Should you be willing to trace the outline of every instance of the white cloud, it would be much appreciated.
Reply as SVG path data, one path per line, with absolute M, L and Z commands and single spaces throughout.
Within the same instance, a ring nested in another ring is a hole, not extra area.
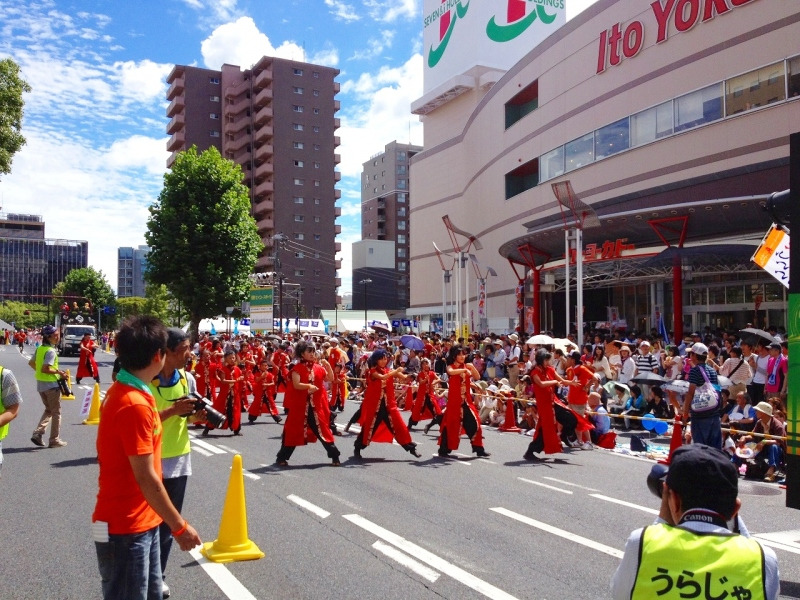
M 172 69 L 174 65 L 156 63 L 146 59 L 138 63 L 133 61 L 117 62 L 113 65 L 119 86 L 118 93 L 127 98 L 144 103 L 164 100 L 166 93 L 166 77 Z
M 206 68 L 219 70 L 224 63 L 237 65 L 243 68 L 248 68 L 257 62 L 262 56 L 270 56 L 301 61 L 305 61 L 305 54 L 303 48 L 291 41 L 286 41 L 276 48 L 270 41 L 268 36 L 259 30 L 252 18 L 248 17 L 241 17 L 234 21 L 218 26 L 202 43 L 200 48 Z
M 142 169 L 149 174 L 157 177 L 162 175 L 167 170 L 165 165 L 169 154 L 166 150 L 166 144 L 169 138 L 156 139 L 139 135 L 135 135 L 129 138 L 117 140 L 110 146 L 105 156 L 105 162 L 112 171 L 117 171 L 125 169 Z
M 331 45 L 326 45 L 326 47 L 312 55 L 308 57 L 308 62 L 320 65 L 334 68 L 338 66 L 339 62 L 339 54 L 337 49 Z
M 382 55 L 385 49 L 391 48 L 394 38 L 395 32 L 389 30 L 381 31 L 382 38 L 370 38 L 367 42 L 367 47 L 357 51 L 347 60 L 358 60 L 373 59 Z
M 325 5 L 332 9 L 331 11 L 335 16 L 338 19 L 348 22 L 360 20 L 361 17 L 352 5 L 340 0 L 325 0 Z
M 383 0 L 364 0 L 364 4 L 368 11 L 371 19 L 391 23 L 399 19 L 421 19 L 421 0 L 395 0 L 388 4 Z
M 214 25 L 235 19 L 241 13 L 237 5 L 237 0 L 182 0 L 186 5 L 195 10 L 205 14 L 201 21 Z

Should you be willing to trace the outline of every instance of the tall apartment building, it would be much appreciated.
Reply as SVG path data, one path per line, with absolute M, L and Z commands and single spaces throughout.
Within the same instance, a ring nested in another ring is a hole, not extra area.
M 129 247 L 122 247 L 118 248 L 118 272 L 117 297 L 145 297 L 145 286 L 144 274 L 146 266 L 146 258 L 149 251 L 149 247 L 145 245 L 141 245 L 137 248 Z
M 410 279 L 409 274 L 409 239 L 410 231 L 409 208 L 409 167 L 411 157 L 422 151 L 422 147 L 393 141 L 385 146 L 384 151 L 373 156 L 363 164 L 361 194 L 362 240 L 394 241 L 393 269 L 396 275 L 389 284 L 392 288 L 379 296 L 391 305 L 373 307 L 388 310 L 404 310 L 409 304 Z M 368 270 L 359 269 L 359 277 L 364 276 L 369 275 Z M 354 309 L 358 303 L 357 295 L 354 288 Z M 357 280 L 354 273 L 354 285 Z
M 335 186 L 342 177 L 335 167 L 341 160 L 335 152 L 341 140 L 335 133 L 341 121 L 335 116 L 341 105 L 335 97 L 341 87 L 335 80 L 338 69 L 264 56 L 252 67 L 242 71 L 239 66 L 225 64 L 220 71 L 176 65 L 168 77 L 168 149 L 172 153 L 167 162 L 168 168 L 174 163 L 177 153 L 196 144 L 199 153 L 214 145 L 223 156 L 241 165 L 251 196 L 252 213 L 265 247 L 256 264 L 255 271 L 276 271 L 274 234 L 283 233 L 287 239 L 280 251 L 281 272 L 286 282 L 299 284 L 302 289 L 303 307 L 301 316 L 318 316 L 320 309 L 335 306 L 337 288 L 342 284 L 336 272 L 342 265 L 334 256 L 341 248 L 334 238 L 342 229 L 334 221 L 342 212 L 335 204 L 342 194 Z M 296 303 L 286 303 L 284 317 L 296 317 Z
M 56 284 L 62 281 L 71 270 L 88 267 L 88 242 L 45 238 L 45 224 L 41 216 L 35 215 L 8 213 L 0 213 L 0 299 L 46 304 Z

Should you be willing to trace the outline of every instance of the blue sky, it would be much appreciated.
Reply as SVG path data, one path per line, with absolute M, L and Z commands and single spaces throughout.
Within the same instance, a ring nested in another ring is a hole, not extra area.
M 84 0 L 0 0 L 0 58 L 11 56 L 34 91 L 27 95 L 23 131 L 28 143 L 15 157 L 11 174 L 0 179 L 1 211 L 39 214 L 46 220 L 46 237 L 89 241 L 89 265 L 101 270 L 116 290 L 116 248 L 143 245 L 149 206 L 161 190 L 166 158 L 166 77 L 176 63 L 215 69 L 226 63 L 248 67 L 266 54 L 340 68 L 341 140 L 341 223 L 342 295 L 351 291 L 351 243 L 360 239 L 360 165 L 393 140 L 422 144 L 422 126 L 409 111 L 410 103 L 422 95 L 422 0 L 152 0 L 103 2 Z M 596 0 L 567 0 L 567 15 L 569 19 Z

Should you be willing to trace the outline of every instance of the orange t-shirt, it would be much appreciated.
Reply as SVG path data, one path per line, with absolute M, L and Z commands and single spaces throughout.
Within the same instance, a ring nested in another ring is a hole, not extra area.
M 99 489 L 92 520 L 107 522 L 109 534 L 127 534 L 144 532 L 160 524 L 163 520 L 147 503 L 135 479 L 128 457 L 151 454 L 156 472 L 161 479 L 161 445 L 162 425 L 153 397 L 133 387 L 115 381 L 109 389 L 102 406 L 96 444 L 99 466 Z

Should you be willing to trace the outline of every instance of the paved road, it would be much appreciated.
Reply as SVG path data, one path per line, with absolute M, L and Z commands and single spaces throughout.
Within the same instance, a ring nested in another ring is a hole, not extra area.
M 462 440 L 462 452 L 449 459 L 436 458 L 435 436 L 412 432 L 424 457 L 416 460 L 396 445 L 377 444 L 366 449 L 361 463 L 350 459 L 354 434 L 336 439 L 345 459 L 341 468 L 331 468 L 320 444 L 297 448 L 289 470 L 272 467 L 282 427 L 263 420 L 243 428 L 243 438 L 220 434 L 193 440 L 193 466 L 184 513 L 206 542 L 216 539 L 234 453 L 244 456 L 248 535 L 267 555 L 260 560 L 212 566 L 196 554 L 173 551 L 167 576 L 175 598 L 224 599 L 374 598 L 383 600 L 415 598 L 576 599 L 609 597 L 608 584 L 630 530 L 651 523 L 659 505 L 644 486 L 651 462 L 601 451 L 573 451 L 536 465 L 520 460 L 527 440 L 517 435 L 487 431 L 486 448 L 493 454 L 489 460 L 473 458 Z M 4 444 L 5 463 L 0 489 L 2 512 L 0 548 L 1 599 L 6 600 L 56 599 L 85 600 L 99 597 L 99 578 L 88 526 L 96 492 L 95 427 L 80 424 L 80 401 L 64 402 L 63 437 L 70 445 L 61 449 L 38 449 L 28 441 L 42 410 L 30 369 L 14 347 L 0 345 L 0 364 L 16 371 L 26 401 Z M 774 485 L 742 482 L 743 515 L 751 531 L 777 548 L 785 598 L 800 598 L 800 512 L 785 508 L 784 492 Z M 98 353 L 103 391 L 109 386 L 112 355 Z M 60 363 L 75 372 L 76 358 L 63 358 Z M 90 387 L 74 386 L 78 397 Z

